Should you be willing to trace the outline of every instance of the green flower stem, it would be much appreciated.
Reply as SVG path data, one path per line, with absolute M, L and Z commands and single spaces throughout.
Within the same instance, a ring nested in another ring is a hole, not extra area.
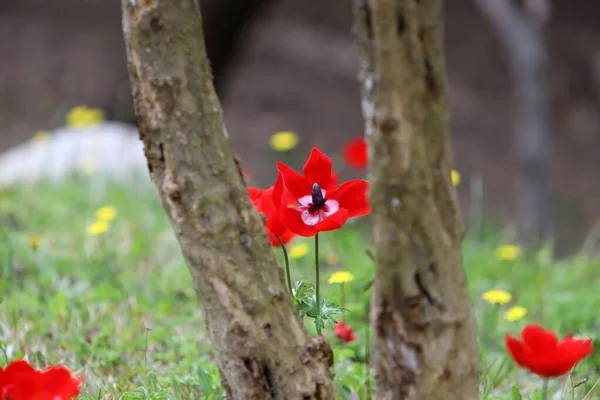
M 548 398 L 548 389 L 549 379 L 543 379 L 542 394 L 542 400 L 547 400 Z
M 285 267 L 287 284 L 289 291 L 291 297 L 293 298 L 292 286 L 291 281 L 290 268 L 289 263 L 289 259 L 286 247 L 282 240 L 279 236 L 275 235 L 275 236 L 279 242 L 284 256 L 285 263 Z
M 365 335 L 365 364 L 370 367 L 371 364 L 371 358 L 370 351 L 371 347 L 370 330 L 370 299 L 365 306 L 365 324 L 366 328 Z M 366 400 L 371 400 L 371 368 L 365 368 L 366 372 L 366 380 L 365 378 L 366 386 Z
M 343 281 L 340 286 L 341 296 L 340 300 L 341 308 L 345 308 L 345 284 Z
M 321 337 L 321 328 L 318 322 L 321 318 L 320 319 L 321 314 L 320 297 L 320 282 L 319 259 L 319 255 L 318 232 L 315 236 L 315 262 L 316 284 L 316 320 L 317 334 Z

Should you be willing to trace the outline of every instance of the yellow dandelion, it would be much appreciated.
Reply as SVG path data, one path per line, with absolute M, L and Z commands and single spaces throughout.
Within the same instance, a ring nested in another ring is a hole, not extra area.
M 41 241 L 41 237 L 37 236 L 29 236 L 28 241 L 29 244 L 31 248 L 35 249 L 38 247 L 39 247 Z
M 451 169 L 451 181 L 453 185 L 455 187 L 459 185 L 461 181 L 461 176 L 459 172 L 453 169 L 452 171 Z
M 91 224 L 87 227 L 87 233 L 92 236 L 96 236 L 101 235 L 105 233 L 109 230 L 109 226 L 108 222 L 99 220 Z
M 95 215 L 98 221 L 112 222 L 116 217 L 117 213 L 117 211 L 115 207 L 109 206 L 105 206 L 100 208 L 96 211 Z
M 512 295 L 508 292 L 503 290 L 499 290 L 495 289 L 496 290 L 490 290 L 483 293 L 482 299 L 492 304 L 505 304 L 511 301 Z
M 291 247 L 289 251 L 289 257 L 293 259 L 299 259 L 305 256 L 306 256 L 310 249 L 308 244 L 306 243 L 301 243 Z
M 85 106 L 78 106 L 69 111 L 66 117 L 66 125 L 73 127 L 84 127 L 101 123 L 105 120 L 105 115 L 104 111 L 98 108 L 89 108 Z
M 515 321 L 521 320 L 527 313 L 527 309 L 523 307 L 519 306 L 513 306 L 506 311 L 504 315 L 505 319 L 512 322 Z
M 283 152 L 288 151 L 294 148 L 298 145 L 299 139 L 295 133 L 287 131 L 281 131 L 283 132 L 278 132 L 271 136 L 270 140 L 270 144 L 271 148 L 277 151 Z
M 520 256 L 522 251 L 520 247 L 516 245 L 502 245 L 504 246 L 499 246 L 496 250 L 495 254 L 497 259 L 502 260 L 506 260 L 511 261 L 516 259 Z
M 353 281 L 355 278 L 350 272 L 346 271 L 339 271 L 332 274 L 328 281 L 328 283 L 332 284 L 335 283 L 339 283 L 341 284 Z
M 46 142 L 47 141 L 49 136 L 49 132 L 46 130 L 38 130 L 34 135 L 32 139 L 33 142 L 38 144 L 42 144 Z

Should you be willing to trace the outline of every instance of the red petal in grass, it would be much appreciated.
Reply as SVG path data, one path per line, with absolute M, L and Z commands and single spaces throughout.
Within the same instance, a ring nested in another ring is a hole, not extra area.
M 507 350 L 517 364 L 540 376 L 548 378 L 561 376 L 567 373 L 580 361 L 587 356 L 592 353 L 594 349 L 590 339 L 575 339 L 569 336 L 560 341 L 557 338 L 554 332 L 546 330 L 535 324 L 532 324 L 525 327 L 521 335 L 521 340 L 515 338 L 508 335 L 505 336 L 505 342 Z

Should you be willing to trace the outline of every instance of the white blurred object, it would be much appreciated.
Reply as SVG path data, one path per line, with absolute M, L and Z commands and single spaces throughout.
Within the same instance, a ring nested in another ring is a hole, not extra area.
M 100 176 L 113 178 L 118 181 L 129 181 L 143 177 L 149 180 L 142 143 L 139 139 L 137 128 L 131 125 L 114 122 L 106 122 L 101 124 L 82 128 L 63 127 L 46 136 L 34 139 L 15 147 L 0 155 L 0 188 L 20 183 L 33 183 L 41 181 L 59 180 L 71 175 Z

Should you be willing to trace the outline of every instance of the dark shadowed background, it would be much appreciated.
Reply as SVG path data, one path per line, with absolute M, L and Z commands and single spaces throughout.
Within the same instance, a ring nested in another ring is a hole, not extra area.
M 352 12 L 350 2 L 338 0 L 202 0 L 208 48 L 224 110 L 229 133 L 239 154 L 259 185 L 269 185 L 276 174 L 272 163 L 282 156 L 268 149 L 268 139 L 275 131 L 290 130 L 301 136 L 301 147 L 289 155 L 298 167 L 311 146 L 317 145 L 331 153 L 337 153 L 344 142 L 362 133 L 363 128 L 357 79 L 357 55 L 351 29 Z M 134 122 L 120 22 L 120 1 L 113 0 L 1 0 L 0 5 L 0 151 L 32 137 L 34 131 L 60 126 L 68 109 L 80 104 L 103 108 L 110 118 Z M 562 247 L 581 243 L 600 218 L 600 35 L 600 2 L 587 0 L 554 1 L 547 33 L 549 57 L 549 84 L 553 146 L 551 177 L 553 220 Z M 508 223 L 514 220 L 516 180 L 519 167 L 514 148 L 514 98 L 508 61 L 500 41 L 470 0 L 446 1 L 446 48 L 451 106 L 451 128 L 456 167 L 464 177 L 459 189 L 464 212 L 469 215 L 470 182 L 480 174 L 484 187 L 484 203 L 488 213 Z

